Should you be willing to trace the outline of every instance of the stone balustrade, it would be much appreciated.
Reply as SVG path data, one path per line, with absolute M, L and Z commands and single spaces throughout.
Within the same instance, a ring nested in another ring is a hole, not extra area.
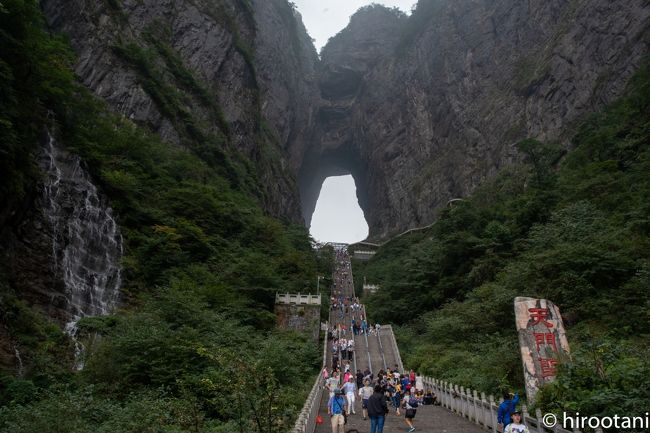
M 321 295 L 301 294 L 300 293 L 296 294 L 285 293 L 281 294 L 276 292 L 275 304 L 285 304 L 308 305 L 321 305 Z
M 497 416 L 498 406 L 504 399 L 496 400 L 493 395 L 488 396 L 484 393 L 479 393 L 475 390 L 423 376 L 423 384 L 426 390 L 432 390 L 443 407 L 492 432 L 497 432 Z M 542 414 L 539 408 L 534 416 L 528 413 L 526 405 L 521 406 L 523 423 L 527 425 L 531 433 L 581 433 L 577 429 L 570 431 L 557 425 L 552 428 L 546 427 L 542 421 Z

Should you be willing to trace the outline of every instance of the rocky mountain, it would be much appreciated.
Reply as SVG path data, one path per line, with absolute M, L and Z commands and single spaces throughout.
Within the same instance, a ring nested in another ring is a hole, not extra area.
M 44 0 L 41 5 L 50 30 L 66 34 L 77 56 L 74 70 L 82 83 L 115 111 L 179 147 L 189 149 L 257 199 L 268 214 L 293 222 L 310 222 L 322 181 L 329 175 L 353 173 L 360 203 L 370 227 L 370 239 L 382 239 L 412 227 L 429 224 L 450 199 L 464 197 L 501 167 L 520 157 L 513 145 L 525 137 L 559 141 L 569 147 L 567 139 L 575 122 L 619 96 L 647 53 L 650 40 L 650 3 L 646 0 L 461 1 L 420 0 L 412 15 L 378 5 L 366 6 L 353 15 L 348 26 L 328 42 L 319 58 L 296 10 L 284 0 L 83 1 Z M 15 280 L 27 298 L 47 309 L 65 302 L 58 300 L 64 291 L 51 268 L 53 238 L 44 217 L 42 195 L 36 191 L 20 212 L 21 224 L 4 230 L 2 244 Z M 29 282 L 17 276 L 33 275 Z
M 315 184 L 325 175 L 345 169 L 355 175 L 360 203 L 370 227 L 370 238 L 383 238 L 410 228 L 429 224 L 450 199 L 464 197 L 506 163 L 519 158 L 514 145 L 526 136 L 564 143 L 576 121 L 618 97 L 648 51 L 650 39 L 650 1 L 567 0 L 533 1 L 421 0 L 411 17 L 379 6 L 362 8 L 351 20 L 347 28 L 330 40 L 322 52 L 319 80 L 322 99 L 316 130 L 301 179 L 303 212 L 307 216 L 315 203 L 317 190 L 309 181 L 314 166 L 321 164 Z
M 75 72 L 86 86 L 109 103 L 114 110 L 159 134 L 164 139 L 181 145 L 191 141 L 214 140 L 233 148 L 255 163 L 254 170 L 263 189 L 262 200 L 270 214 L 293 221 L 301 221 L 299 203 L 289 167 L 296 167 L 302 151 L 300 145 L 312 127 L 312 108 L 317 89 L 315 84 L 316 52 L 297 13 L 285 0 L 163 1 L 112 1 L 98 2 L 49 0 L 42 3 L 49 26 L 55 31 L 66 34 L 78 56 Z M 178 95 L 176 100 L 161 93 L 169 89 Z
M 286 0 L 101 1 L 97 2 L 48 0 L 40 3 L 48 31 L 65 36 L 75 54 L 74 71 L 81 84 L 107 103 L 109 109 L 178 148 L 192 152 L 223 178 L 228 180 L 232 189 L 252 198 L 269 215 L 289 223 L 302 223 L 298 192 L 293 172 L 297 172 L 306 139 L 313 128 L 313 108 L 318 97 L 316 74 L 318 56 L 297 12 Z M 97 170 L 88 175 L 87 162 L 65 149 L 71 144 L 63 139 L 50 151 L 59 120 L 50 112 L 46 131 L 34 122 L 33 142 L 18 154 L 34 156 L 35 161 L 24 163 L 34 180 L 25 187 L 25 198 L 0 208 L 0 274 L 19 298 L 62 325 L 86 315 L 106 314 L 114 308 L 121 279 L 122 246 L 119 225 L 124 224 L 125 211 L 112 213 L 110 195 L 102 191 Z M 16 364 L 12 340 L 0 326 L 0 365 Z M 179 188 L 188 177 L 188 173 L 175 174 Z M 133 232 L 125 238 L 133 255 Z
M 68 34 L 79 57 L 76 70 L 82 81 L 116 110 L 159 133 L 163 138 L 180 144 L 188 134 L 187 118 L 207 134 L 225 135 L 230 145 L 256 162 L 266 208 L 274 215 L 310 222 L 322 181 L 329 175 L 352 173 L 357 183 L 359 201 L 369 223 L 371 238 L 383 238 L 407 229 L 428 224 L 450 199 L 464 197 L 486 178 L 518 156 L 513 144 L 526 137 L 563 142 L 576 120 L 618 97 L 648 49 L 650 7 L 647 1 L 564 0 L 544 1 L 420 1 L 411 16 L 378 5 L 359 9 L 346 28 L 328 42 L 319 61 L 299 16 L 286 1 L 149 1 L 95 2 L 48 0 L 42 3 L 51 28 Z M 180 89 L 182 102 L 160 100 L 149 87 L 155 65 L 164 72 L 158 80 Z M 259 146 L 259 135 L 276 145 Z M 142 53 L 147 54 L 153 66 L 143 65 Z M 195 79 L 183 84 L 184 72 Z M 214 101 L 220 112 L 215 115 L 211 106 Z M 299 198 L 294 177 L 298 178 Z

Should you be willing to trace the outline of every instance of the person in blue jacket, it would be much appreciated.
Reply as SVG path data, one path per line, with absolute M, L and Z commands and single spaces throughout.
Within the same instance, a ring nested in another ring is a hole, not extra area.
M 519 401 L 519 397 L 518 393 L 513 396 L 512 393 L 504 393 L 504 401 L 498 406 L 497 423 L 502 424 L 501 431 L 504 431 L 506 426 L 511 423 L 511 413 L 514 412 Z

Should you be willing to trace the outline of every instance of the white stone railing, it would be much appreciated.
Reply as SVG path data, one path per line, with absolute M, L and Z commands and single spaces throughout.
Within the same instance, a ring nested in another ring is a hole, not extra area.
M 301 294 L 300 293 L 296 294 L 284 293 L 285 294 L 276 293 L 276 298 L 275 300 L 276 304 L 281 304 L 314 305 L 321 305 L 321 295 Z
M 353 258 L 366 261 L 371 259 L 376 253 L 375 251 L 363 250 L 355 250 L 353 254 Z
M 491 432 L 498 432 L 497 421 L 498 406 L 503 400 L 496 401 L 493 395 L 486 397 L 485 393 L 480 393 L 471 389 L 423 376 L 423 384 L 426 390 L 430 389 L 436 394 L 438 402 L 444 407 Z M 526 405 L 522 405 L 522 419 L 532 433 L 581 433 L 576 429 L 569 431 L 557 425 L 552 428 L 546 427 L 542 421 L 542 412 L 538 409 L 534 417 L 528 413 Z
M 377 292 L 380 288 L 380 286 L 378 285 L 364 284 L 362 287 L 363 292 L 368 292 L 373 294 Z
M 390 343 L 394 352 L 399 369 L 399 371 L 403 373 L 405 372 L 401 357 L 396 341 L 395 335 L 391 325 L 382 325 L 381 328 L 385 328 L 389 331 L 388 333 L 390 336 Z

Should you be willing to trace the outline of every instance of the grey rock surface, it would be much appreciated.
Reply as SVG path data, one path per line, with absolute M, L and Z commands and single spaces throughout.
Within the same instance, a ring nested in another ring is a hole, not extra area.
M 350 24 L 323 48 L 320 62 L 298 14 L 284 0 L 156 1 L 123 0 L 120 10 L 111 9 L 108 2 L 44 0 L 44 10 L 53 29 L 67 33 L 80 58 L 76 70 L 83 82 L 116 110 L 159 133 L 165 139 L 182 145 L 183 132 L 144 90 L 133 67 L 118 57 L 112 46 L 129 39 L 143 45 L 152 27 L 166 29 L 169 45 L 208 88 L 222 110 L 229 127 L 231 145 L 256 163 L 257 174 L 265 190 L 261 201 L 270 214 L 309 224 L 323 180 L 328 176 L 352 173 L 357 184 L 359 201 L 370 227 L 370 239 L 384 239 L 407 229 L 430 224 L 450 199 L 466 196 L 501 167 L 521 158 L 513 145 L 527 137 L 560 142 L 566 146 L 577 122 L 621 95 L 628 80 L 649 50 L 650 3 L 646 0 L 495 0 L 421 1 L 410 18 L 396 10 L 377 6 L 365 7 L 352 17 Z M 203 105 L 188 97 L 188 109 L 215 133 L 220 132 Z M 263 157 L 270 152 L 259 145 L 260 127 L 272 145 L 273 160 Z
M 621 95 L 627 82 L 647 53 L 650 40 L 650 2 L 642 0 L 625 1 L 593 0 L 514 1 L 461 0 L 455 1 L 421 1 L 419 7 L 430 11 L 407 19 L 373 7 L 354 15 L 348 27 L 323 48 L 320 82 L 323 99 L 314 147 L 307 162 L 322 160 L 329 166 L 320 169 L 328 173 L 347 163 L 357 183 L 359 200 L 369 224 L 371 239 L 385 238 L 413 227 L 429 224 L 450 199 L 467 196 L 474 188 L 504 165 L 520 158 L 513 145 L 525 137 L 557 141 L 568 147 L 572 129 L 579 120 Z M 304 215 L 315 205 L 314 189 L 308 185 L 309 169 L 300 177 Z M 355 88 L 338 94 L 327 89 L 338 79 Z M 405 27 L 393 23 L 404 21 Z
M 151 37 L 165 43 L 205 88 L 223 114 L 229 130 L 228 144 L 254 163 L 264 193 L 260 200 L 270 214 L 295 222 L 301 222 L 298 192 L 291 174 L 299 163 L 302 146 L 297 146 L 311 126 L 311 109 L 316 92 L 315 68 L 318 60 L 315 50 L 302 24 L 300 17 L 285 0 L 257 0 L 181 1 L 125 0 L 117 7 L 111 7 L 109 2 L 45 0 L 43 8 L 49 24 L 53 30 L 67 34 L 78 57 L 76 72 L 83 83 L 96 94 L 105 99 L 114 110 L 159 134 L 164 140 L 183 145 L 183 126 L 161 108 L 143 85 L 137 69 L 114 49 L 119 45 L 134 44 L 145 50 L 152 50 Z M 191 95 L 185 94 L 185 108 L 208 133 L 223 133 L 205 105 Z M 273 150 L 263 149 L 259 138 L 262 134 Z M 161 71 L 165 69 L 162 59 L 156 59 Z M 171 86 L 175 85 L 173 77 L 166 76 Z

